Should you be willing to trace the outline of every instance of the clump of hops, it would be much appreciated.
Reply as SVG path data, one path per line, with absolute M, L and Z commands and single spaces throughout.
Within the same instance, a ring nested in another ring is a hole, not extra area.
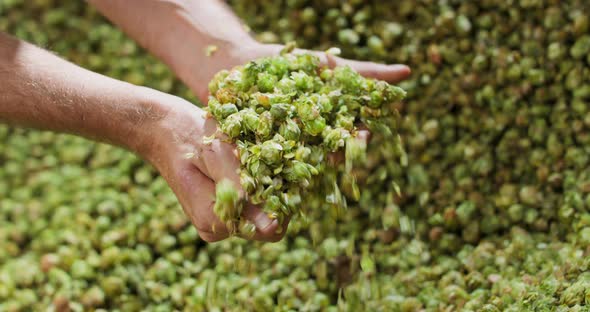
M 365 78 L 349 67 L 337 67 L 333 69 L 320 66 L 319 58 L 310 54 L 295 54 L 284 52 L 279 56 L 259 59 L 233 69 L 219 72 L 209 84 L 210 95 L 207 108 L 211 116 L 219 122 L 219 130 L 226 135 L 237 145 L 241 164 L 240 173 L 241 183 L 246 195 L 245 200 L 261 205 L 268 215 L 281 221 L 288 216 L 306 216 L 306 209 L 331 206 L 346 207 L 346 201 L 358 201 L 363 190 L 357 183 L 355 168 L 362 168 L 367 160 L 367 143 L 359 134 L 365 129 L 398 143 L 397 148 L 401 149 L 401 143 L 396 128 L 399 116 L 394 104 L 405 97 L 405 90 L 382 81 Z M 242 201 L 236 201 L 231 204 L 218 204 L 215 211 L 222 221 L 236 224 L 239 219 Z M 218 202 L 228 202 L 227 193 L 218 191 Z M 344 159 L 340 161 L 329 161 L 335 158 Z

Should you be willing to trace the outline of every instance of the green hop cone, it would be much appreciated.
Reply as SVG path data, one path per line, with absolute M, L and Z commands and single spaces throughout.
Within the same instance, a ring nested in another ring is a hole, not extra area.
M 231 232 L 235 232 L 234 223 L 240 218 L 243 207 L 243 203 L 240 197 L 238 190 L 232 181 L 225 179 L 216 184 L 216 192 L 214 208 L 215 213 L 226 225 Z
M 383 82 L 365 78 L 349 67 L 338 67 L 331 69 L 319 66 L 319 58 L 309 54 L 290 54 L 286 49 L 280 56 L 258 59 L 215 76 L 210 87 L 216 93 L 211 97 L 208 109 L 221 125 L 220 131 L 228 135 L 238 146 L 241 166 L 241 183 L 250 201 L 261 206 L 268 215 L 281 220 L 294 215 L 305 216 L 306 209 L 297 206 L 303 201 L 319 210 L 323 206 L 340 211 L 346 204 L 346 196 L 355 201 L 361 200 L 362 189 L 369 186 L 351 174 L 355 167 L 366 166 L 367 143 L 353 138 L 351 134 L 359 132 L 357 125 L 365 123 L 370 130 L 377 132 L 377 137 L 393 147 L 389 153 L 402 154 L 401 142 L 397 137 L 398 113 L 391 105 L 403 99 L 406 95 L 403 90 Z M 236 211 L 219 207 L 220 217 L 225 222 L 236 222 Z M 343 164 L 331 162 L 332 153 L 342 153 L 345 157 Z M 222 207 L 232 207 L 228 203 Z

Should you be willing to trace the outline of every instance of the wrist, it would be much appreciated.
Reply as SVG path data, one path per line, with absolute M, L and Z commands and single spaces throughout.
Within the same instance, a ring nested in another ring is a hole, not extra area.
M 159 170 L 162 171 L 174 161 L 190 153 L 195 152 L 197 142 L 200 142 L 203 135 L 203 129 L 206 113 L 198 107 L 178 97 L 149 89 L 144 93 L 144 98 L 149 102 L 148 106 L 153 108 L 155 119 L 151 122 L 143 123 L 138 130 L 138 138 L 128 144 L 128 147 Z
M 120 132 L 125 134 L 121 139 L 123 147 L 133 152 L 139 156 L 151 162 L 152 153 L 157 150 L 161 140 L 159 138 L 162 134 L 161 128 L 172 108 L 166 99 L 169 95 L 146 87 L 134 86 L 130 91 L 133 95 L 133 102 L 132 106 L 136 112 L 136 116 L 129 120 L 129 125 L 134 129 Z

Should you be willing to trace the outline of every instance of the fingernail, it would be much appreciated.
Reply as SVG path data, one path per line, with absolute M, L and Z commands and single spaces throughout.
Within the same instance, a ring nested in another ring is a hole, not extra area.
M 401 64 L 395 64 L 393 65 L 389 65 L 391 66 L 393 70 L 404 71 L 411 73 L 411 70 L 409 66 Z
M 273 220 L 268 217 L 265 213 L 261 212 L 259 212 L 254 221 L 254 225 L 255 224 L 257 229 L 261 230 L 265 230 L 267 228 L 272 224 Z

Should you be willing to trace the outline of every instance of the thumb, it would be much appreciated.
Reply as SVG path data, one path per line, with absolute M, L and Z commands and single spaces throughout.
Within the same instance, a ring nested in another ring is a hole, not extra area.
M 256 227 L 256 231 L 251 239 L 268 242 L 276 242 L 281 240 L 284 236 L 288 227 L 289 219 L 285 220 L 281 225 L 278 220 L 270 218 L 260 207 L 252 204 L 247 204 L 243 213 L 243 217 L 247 220 L 253 223 Z
M 192 164 L 200 170 L 205 175 L 215 182 L 219 182 L 225 179 L 232 181 L 243 197 L 244 191 L 241 186 L 239 174 L 240 163 L 236 154 L 235 145 L 227 142 L 227 138 L 223 135 L 217 132 L 216 137 L 206 144 L 198 143 L 199 149 L 196 156 L 191 159 Z M 278 220 L 270 218 L 260 207 L 248 202 L 242 213 L 242 217 L 254 224 L 256 229 L 253 236 L 242 236 L 245 238 L 269 242 L 275 242 L 280 240 L 285 234 L 289 220 L 280 225 Z M 210 135 L 214 134 L 216 126 L 209 126 L 205 134 Z

